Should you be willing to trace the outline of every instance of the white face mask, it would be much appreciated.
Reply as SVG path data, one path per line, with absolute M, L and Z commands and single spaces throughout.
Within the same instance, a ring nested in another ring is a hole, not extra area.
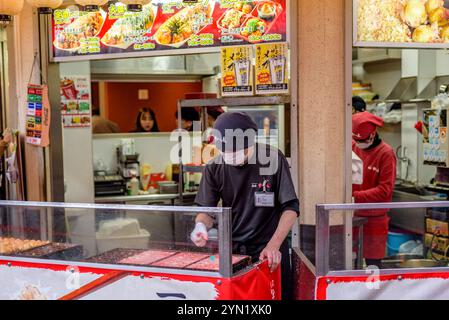
M 233 152 L 226 152 L 222 153 L 223 159 L 226 164 L 233 166 L 243 166 L 247 161 L 247 155 L 245 154 L 245 150 L 239 150 L 241 151 Z
M 369 148 L 372 144 L 373 143 L 358 143 L 356 144 L 357 148 L 358 148 L 362 150 L 365 150 Z
M 356 143 L 356 147 L 362 150 L 366 150 L 367 149 L 373 145 L 375 136 L 372 137 L 371 136 L 368 142 L 360 143 Z

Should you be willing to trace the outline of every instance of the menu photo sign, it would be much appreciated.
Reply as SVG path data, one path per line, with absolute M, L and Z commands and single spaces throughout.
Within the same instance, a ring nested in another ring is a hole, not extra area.
M 97 56 L 113 55 L 134 56 L 147 52 L 189 49 L 193 50 L 204 49 L 211 51 L 219 51 L 218 47 L 287 41 L 287 0 L 198 0 L 194 1 L 176 0 L 154 0 L 143 6 L 142 12 L 128 12 L 126 5 L 120 2 L 111 2 L 103 7 L 97 12 L 82 12 L 75 6 L 54 10 L 52 22 L 52 34 L 53 56 L 55 61 L 64 61 L 74 57 L 84 56 L 88 59 L 93 59 Z
M 370 47 L 393 47 L 416 48 L 449 48 L 449 10 L 443 7 L 445 1 L 439 0 L 353 0 L 354 24 L 353 37 L 355 46 Z
M 257 45 L 255 50 L 256 54 L 255 84 L 256 94 L 289 94 L 288 59 L 288 47 L 287 43 L 275 43 L 273 44 L 263 44 Z
M 26 139 L 26 143 L 42 147 L 47 147 L 49 144 L 50 112 L 50 105 L 48 95 L 48 87 L 44 85 L 35 85 L 29 84 L 27 91 L 27 106 Z
M 61 114 L 64 128 L 68 128 L 91 127 L 91 100 L 89 79 L 86 77 L 80 76 L 78 77 L 73 77 L 61 79 Z
M 244 46 L 242 47 L 225 47 L 221 49 L 221 89 L 223 97 L 232 96 L 248 96 L 254 94 L 252 55 L 252 46 Z

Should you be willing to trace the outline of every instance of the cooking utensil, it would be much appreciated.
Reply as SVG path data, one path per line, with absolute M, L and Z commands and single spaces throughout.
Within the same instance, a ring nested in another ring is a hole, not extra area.
M 178 193 L 179 189 L 179 184 L 175 182 L 171 181 L 160 181 L 162 182 L 158 182 L 159 193 L 162 194 L 174 194 Z
M 413 259 L 411 260 L 407 260 L 400 263 L 398 265 L 399 268 L 432 268 L 443 267 L 447 267 L 449 262 L 447 261 L 439 261 L 423 259 Z
M 404 254 L 400 254 L 393 256 L 388 257 L 383 260 L 382 259 L 382 264 L 383 268 L 397 268 L 397 265 L 405 261 L 410 260 L 416 260 L 423 259 L 423 256 L 414 254 L 406 253 Z

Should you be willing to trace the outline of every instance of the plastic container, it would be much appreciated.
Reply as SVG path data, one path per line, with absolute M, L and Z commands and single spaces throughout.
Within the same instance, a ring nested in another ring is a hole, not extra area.
M 411 240 L 406 242 L 399 247 L 399 252 L 400 254 L 404 254 L 413 253 L 414 249 L 420 245 L 420 243 L 414 240 Z
M 106 237 L 97 234 L 97 245 L 98 253 L 102 253 L 108 251 L 119 248 L 128 249 L 145 249 L 149 247 L 150 233 L 145 230 L 141 230 L 139 235 L 110 237 Z
M 129 196 L 135 196 L 139 195 L 140 183 L 139 179 L 138 179 L 134 174 L 132 178 L 129 182 L 127 187 Z
M 401 233 L 395 232 L 389 232 L 388 235 L 387 247 L 388 251 L 388 256 L 394 256 L 398 254 L 400 246 L 409 241 L 415 239 L 415 236 L 412 234 Z

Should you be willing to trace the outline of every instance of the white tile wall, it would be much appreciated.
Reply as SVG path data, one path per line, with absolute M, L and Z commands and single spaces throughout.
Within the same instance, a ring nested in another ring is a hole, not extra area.
M 134 139 L 135 142 L 136 152 L 140 154 L 139 160 L 141 164 L 146 163 L 150 164 L 152 168 L 152 172 L 165 172 L 166 167 L 171 163 L 179 163 L 179 161 L 174 148 L 177 144 L 177 140 L 171 138 L 169 133 L 156 133 L 152 134 L 116 134 L 94 135 L 93 142 L 93 161 L 101 160 L 111 172 L 117 170 L 116 148 L 119 146 L 122 139 Z M 190 162 L 192 158 L 191 153 L 191 147 L 183 149 L 184 163 Z M 189 144 L 188 139 L 185 139 L 187 144 Z M 198 145 L 196 140 L 194 145 Z

